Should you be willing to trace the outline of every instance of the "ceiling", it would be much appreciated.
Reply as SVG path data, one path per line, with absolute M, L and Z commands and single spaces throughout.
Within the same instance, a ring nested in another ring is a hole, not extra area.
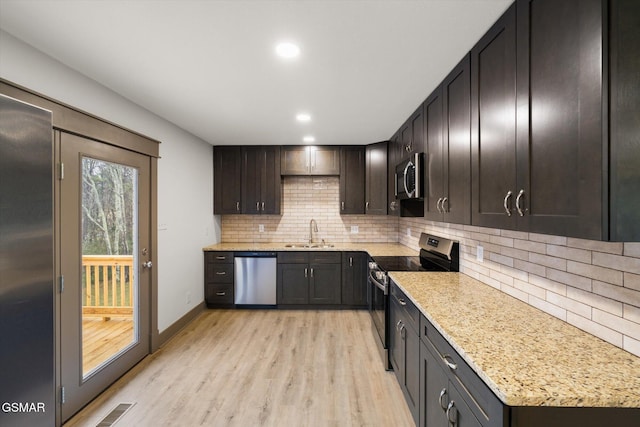
M 214 145 L 265 144 L 301 144 L 304 135 L 314 135 L 318 144 L 365 144 L 388 139 L 510 4 L 512 0 L 381 0 L 277 1 L 137 0 L 119 1 L 63 0 L 0 0 L 0 28 L 150 111 Z M 273 53 L 276 43 L 283 40 L 295 42 L 301 47 L 300 57 L 284 61 Z M 295 114 L 303 111 L 310 113 L 313 120 L 304 124 L 296 122 Z

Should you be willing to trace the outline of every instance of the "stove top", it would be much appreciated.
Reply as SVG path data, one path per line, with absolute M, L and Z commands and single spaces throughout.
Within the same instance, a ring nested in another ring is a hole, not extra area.
M 380 269 L 386 272 L 395 271 L 402 271 L 406 272 L 417 271 L 446 271 L 445 269 L 437 265 L 425 262 L 421 262 L 421 258 L 418 256 L 379 256 L 373 258 L 373 259 Z

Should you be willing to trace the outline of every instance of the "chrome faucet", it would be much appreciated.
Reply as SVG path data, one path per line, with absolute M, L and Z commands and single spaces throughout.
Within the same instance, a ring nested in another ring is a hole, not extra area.
M 314 230 L 317 234 L 318 230 L 317 223 L 315 220 L 316 219 L 312 219 L 311 218 L 309 228 L 310 226 L 309 239 L 309 243 L 310 245 L 313 244 L 313 234 Z

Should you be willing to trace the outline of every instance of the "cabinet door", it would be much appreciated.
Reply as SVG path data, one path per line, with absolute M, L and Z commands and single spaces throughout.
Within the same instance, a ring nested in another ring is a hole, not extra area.
M 515 228 L 516 222 L 514 203 L 517 195 L 516 182 L 516 56 L 515 3 L 505 13 L 482 38 L 471 51 L 472 135 L 472 224 L 482 226 L 506 229 Z
M 424 104 L 425 150 L 425 182 L 426 186 L 424 198 L 424 206 L 425 218 L 431 220 L 438 221 L 442 221 L 442 213 L 439 205 L 445 191 L 444 174 L 444 160 L 446 152 L 443 139 L 442 96 L 442 88 L 440 85 L 426 100 Z
M 214 149 L 214 214 L 237 214 L 241 213 L 241 189 L 240 185 L 242 178 L 242 164 L 241 151 L 240 147 L 215 146 Z
M 421 104 L 419 108 L 413 113 L 410 119 L 411 127 L 411 142 L 409 152 L 411 154 L 424 152 L 424 111 L 423 113 L 424 104 Z
M 309 147 L 310 169 L 310 175 L 340 175 L 340 147 L 311 147 Z
M 396 199 L 395 188 L 396 183 L 395 174 L 395 167 L 401 160 L 399 148 L 401 145 L 400 136 L 399 132 L 396 132 L 389 142 L 388 145 L 388 153 L 387 192 L 388 196 L 387 201 L 387 215 L 394 216 L 400 216 L 400 202 Z
M 399 383 L 402 384 L 403 373 L 404 369 L 403 351 L 404 349 L 401 330 L 403 324 L 399 305 L 392 299 L 390 303 L 389 332 L 390 341 L 389 346 L 389 360 Z
M 468 54 L 453 70 L 443 82 L 444 141 L 447 152 L 443 169 L 444 173 L 445 192 L 440 204 L 444 221 L 452 223 L 465 224 L 470 224 L 471 214 L 470 123 L 470 59 Z
M 603 75 L 602 14 L 604 9 L 600 0 L 519 0 L 517 4 L 517 72 L 518 121 L 517 127 L 518 189 L 520 207 L 524 215 L 521 219 L 527 231 L 593 239 L 602 238 L 603 202 Z
M 407 403 L 412 414 L 416 425 L 418 424 L 419 420 L 420 391 L 420 377 L 419 373 L 420 365 L 420 341 L 417 332 L 410 326 L 406 324 L 403 330 L 404 352 L 404 371 L 403 384 Z
M 366 157 L 365 200 L 366 214 L 375 215 L 387 215 L 387 210 L 388 158 L 388 142 L 387 141 L 366 146 Z
M 341 264 L 310 264 L 309 276 L 309 303 L 314 304 L 341 304 Z
M 241 148 L 242 154 L 242 214 L 260 214 L 261 189 L 261 181 L 263 158 L 263 154 L 259 147 L 251 146 L 246 146 Z
M 638 71 L 640 67 L 640 3 L 636 0 L 615 0 L 610 3 L 610 79 L 611 83 L 610 94 L 610 142 L 611 146 L 610 193 L 610 223 L 610 239 L 615 241 L 640 242 L 640 190 L 640 134 L 640 86 L 638 82 Z
M 278 264 L 277 267 L 278 276 L 277 281 L 277 304 L 308 304 L 309 300 L 309 268 L 308 264 Z
M 452 423 L 457 427 L 482 427 L 482 424 L 476 419 L 471 410 L 462 397 L 462 396 L 454 386 L 449 381 L 448 394 L 449 392 L 450 401 L 445 415 L 450 423 Z
M 365 214 L 365 150 L 363 146 L 343 146 L 341 156 L 340 191 L 340 214 Z
M 362 252 L 344 252 L 342 262 L 342 305 L 367 307 L 367 296 L 368 289 L 367 284 L 367 254 Z
M 280 147 L 274 146 L 266 146 L 261 148 L 261 178 L 260 183 L 261 195 L 260 206 L 262 214 L 280 214 L 282 186 L 282 182 L 280 172 Z
M 420 390 L 421 392 L 419 424 L 420 427 L 447 426 L 446 409 L 449 403 L 448 384 L 448 378 L 445 372 L 441 367 L 438 361 L 424 343 L 420 344 Z
M 286 147 L 283 147 L 281 151 L 281 175 L 308 175 L 310 168 L 310 160 L 307 146 L 290 146 Z

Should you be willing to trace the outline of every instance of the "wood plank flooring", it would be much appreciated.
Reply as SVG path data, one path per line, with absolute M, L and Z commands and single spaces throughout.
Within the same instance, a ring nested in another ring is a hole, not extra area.
M 368 312 L 347 310 L 207 310 L 156 353 L 147 357 L 69 421 L 65 426 L 94 426 L 120 403 L 136 403 L 118 422 L 117 426 L 389 426 L 399 427 L 415 425 L 393 373 L 384 371 L 373 337 Z
M 101 364 L 131 344 L 134 340 L 133 322 L 132 318 L 112 318 L 105 322 L 101 317 L 95 317 L 83 316 L 82 326 L 83 352 L 83 373 L 87 373 Z

